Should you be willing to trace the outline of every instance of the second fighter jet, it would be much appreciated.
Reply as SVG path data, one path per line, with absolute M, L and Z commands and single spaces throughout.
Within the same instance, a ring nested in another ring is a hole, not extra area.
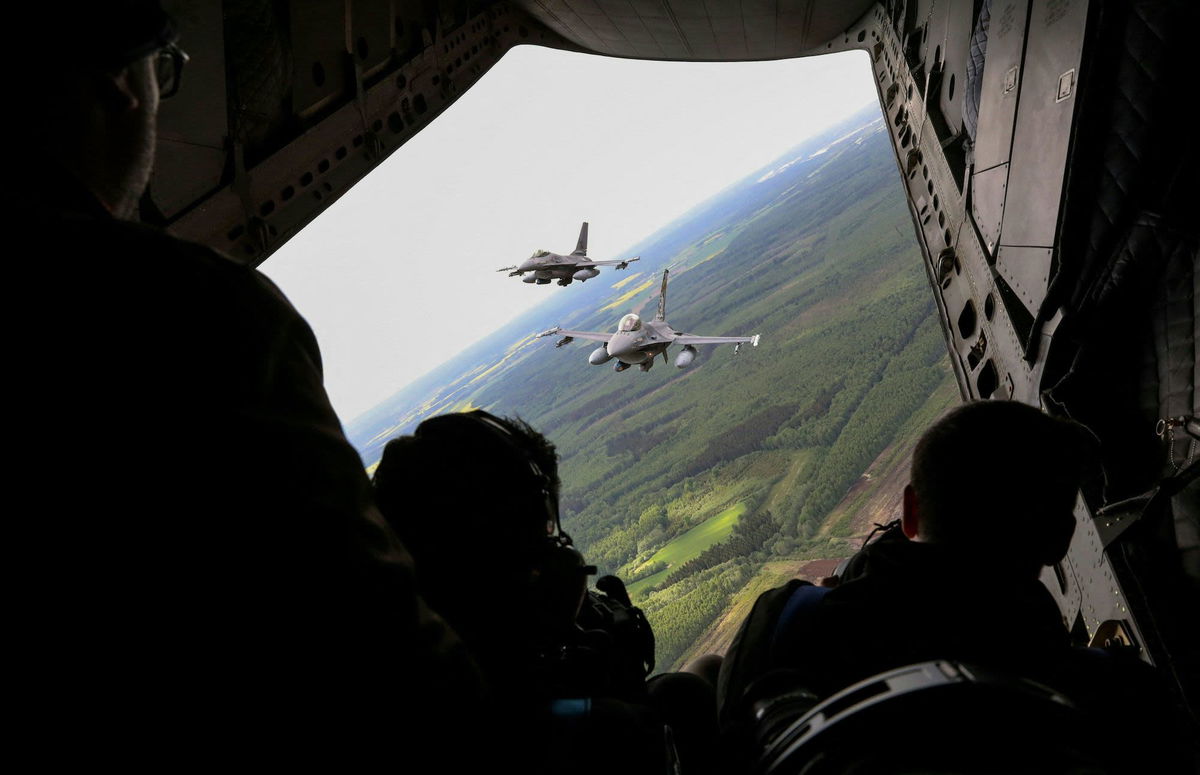
M 595 267 L 604 266 L 615 266 L 619 269 L 626 269 L 630 262 L 637 261 L 640 257 L 617 260 L 594 261 L 587 257 L 588 222 L 583 222 L 575 250 L 570 255 L 562 255 L 540 249 L 520 265 L 502 268 L 496 271 L 509 272 L 509 276 L 522 276 L 525 283 L 548 284 L 553 280 L 557 280 L 560 286 L 570 285 L 573 280 L 585 281 L 598 275 L 600 271 Z
M 697 353 L 696 344 L 735 344 L 735 354 L 745 342 L 757 347 L 760 335 L 741 337 L 705 337 L 676 332 L 665 320 L 666 296 L 669 270 L 664 270 L 657 314 L 653 320 L 643 322 L 637 314 L 630 313 L 621 318 L 615 333 L 590 332 L 567 330 L 557 327 L 536 335 L 542 337 L 560 334 L 564 337 L 555 344 L 559 348 L 578 338 L 604 342 L 602 346 L 594 350 L 589 357 L 591 365 L 600 365 L 614 359 L 618 361 L 613 370 L 621 372 L 636 364 L 644 371 L 649 371 L 659 353 L 667 361 L 666 349 L 673 344 L 682 344 L 684 349 L 675 357 L 675 364 L 679 369 L 691 365 Z

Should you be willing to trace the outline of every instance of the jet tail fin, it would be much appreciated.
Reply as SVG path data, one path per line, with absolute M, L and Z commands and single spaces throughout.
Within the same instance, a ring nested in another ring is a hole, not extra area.
M 588 228 L 588 223 L 583 221 L 581 228 L 576 247 L 572 255 L 586 256 L 587 252 Z
M 657 314 L 655 320 L 665 320 L 666 302 L 666 296 L 669 273 L 669 269 L 664 269 Z

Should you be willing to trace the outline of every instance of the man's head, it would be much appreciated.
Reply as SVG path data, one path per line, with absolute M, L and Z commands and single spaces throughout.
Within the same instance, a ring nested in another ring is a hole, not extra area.
M 422 423 L 411 436 L 400 436 L 387 444 L 373 477 L 377 502 L 389 524 L 413 554 L 421 573 L 441 593 L 452 595 L 455 588 L 472 587 L 484 582 L 517 583 L 538 561 L 558 527 L 557 502 L 559 486 L 555 446 L 525 423 L 478 411 L 437 416 Z
M 586 590 L 586 576 L 595 572 L 570 545 L 559 524 L 557 460 L 554 445 L 524 422 L 476 411 L 443 415 L 422 422 L 413 435 L 399 437 L 388 443 L 373 476 L 377 505 L 387 521 L 414 557 L 423 596 L 445 617 L 484 662 L 533 642 L 553 642 L 573 626 Z
M 1066 553 L 1075 524 L 1073 509 L 1081 481 L 1094 458 L 1094 439 L 1079 424 L 1051 417 L 1028 405 L 1010 401 L 980 401 L 960 405 L 924 432 L 913 453 L 911 484 L 905 490 L 904 532 L 912 539 L 959 548 L 992 565 L 1005 565 L 1029 574 L 1061 560 Z
M 131 218 L 149 181 L 154 155 L 161 77 L 170 77 L 171 64 L 163 52 L 174 43 L 175 31 L 156 0 L 109 0 L 105 2 L 42 3 L 24 12 L 30 15 L 25 32 L 41 29 L 54 30 L 55 47 L 52 56 L 39 51 L 36 61 L 45 63 L 36 77 L 22 84 L 17 91 L 32 110 L 23 129 L 31 151 L 29 162 L 37 166 L 47 158 L 57 162 L 78 178 L 109 211 L 119 218 Z M 41 171 L 35 168 L 28 171 L 35 176 Z

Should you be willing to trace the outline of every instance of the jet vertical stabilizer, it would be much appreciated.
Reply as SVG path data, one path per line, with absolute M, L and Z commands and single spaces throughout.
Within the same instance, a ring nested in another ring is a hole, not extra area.
M 665 321 L 666 299 L 666 295 L 669 273 L 669 269 L 664 269 L 657 314 L 655 320 Z
M 587 252 L 588 228 L 588 222 L 583 222 L 581 228 L 576 247 L 574 251 L 571 255 L 586 256 Z

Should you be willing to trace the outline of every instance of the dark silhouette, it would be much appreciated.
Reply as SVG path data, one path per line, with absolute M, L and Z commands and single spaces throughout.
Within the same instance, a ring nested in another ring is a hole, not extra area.
M 528 661 L 562 640 L 573 625 L 585 594 L 588 569 L 559 527 L 557 504 L 559 485 L 554 447 L 527 424 L 478 412 L 437 416 L 422 423 L 412 435 L 398 437 L 387 444 L 373 476 L 377 502 L 386 519 L 417 560 L 420 589 L 433 606 L 442 613 L 465 640 L 495 684 L 526 683 L 535 665 Z
M 464 638 L 498 697 L 496 717 L 489 730 L 491 745 L 522 761 L 522 769 L 538 772 L 667 772 L 672 755 L 678 754 L 683 772 L 707 772 L 705 755 L 716 735 L 714 690 L 694 675 L 670 674 L 644 680 L 653 663 L 653 640 L 648 626 L 619 580 L 609 575 L 596 581 L 597 591 L 587 591 L 587 574 L 596 572 L 572 546 L 559 521 L 557 461 L 553 445 L 525 423 L 476 411 L 430 418 L 413 432 L 388 442 L 374 476 L 377 501 L 386 518 L 417 559 L 420 590 Z
M 325 395 L 318 348 L 309 327 L 272 283 L 255 270 L 132 221 L 152 166 L 158 101 L 187 76 L 170 20 L 155 2 L 50 3 L 23 10 L 15 24 L 40 50 L 18 70 L 19 152 L 4 199 L 7 234 L 35 238 L 23 260 L 11 262 L 7 286 L 20 300 L 20 316 L 8 310 L 16 379 L 10 383 L 16 456 L 8 474 L 28 506 L 5 524 L 18 585 L 10 587 L 9 647 L 18 651 L 22 716 L 33 735 L 52 734 L 55 743 L 40 750 L 78 752 L 92 762 L 111 754 L 127 762 L 169 751 L 221 758 L 269 752 L 273 762 L 335 746 L 346 756 L 379 754 L 374 732 L 386 729 L 388 745 L 417 752 L 471 720 L 482 692 L 476 670 L 452 632 L 416 595 L 410 558 L 372 506 L 369 482 Z M 347 730 L 363 741 L 346 748 Z
M 1148 713 L 1166 713 L 1162 695 L 1131 688 L 1148 679 L 1135 661 L 1073 651 L 1069 631 L 1050 592 L 1038 581 L 1041 570 L 1064 559 L 1074 527 L 1073 507 L 1083 477 L 1094 458 L 1092 438 L 1080 427 L 1017 402 L 965 403 L 938 421 L 922 437 L 913 453 L 912 482 L 905 488 L 903 517 L 851 559 L 839 579 L 827 580 L 820 588 L 798 581 L 762 594 L 727 654 L 720 676 L 721 719 L 733 758 L 752 756 L 753 705 L 790 691 L 807 690 L 814 702 L 857 682 L 890 669 L 938 658 L 960 660 L 1046 683 L 1098 710 L 1101 695 L 1157 703 Z
M 1074 528 L 1073 507 L 1084 465 L 1089 458 L 1089 438 L 1081 428 L 1015 402 L 979 402 L 963 405 L 942 418 L 923 435 L 914 451 L 911 483 L 905 488 L 903 519 L 850 560 L 835 590 L 799 586 L 782 605 L 768 660 L 755 670 L 787 667 L 813 673 L 804 677 L 805 686 L 822 696 L 883 670 L 937 657 L 1002 659 L 1009 663 L 1069 645 L 1068 634 L 1052 597 L 1037 579 L 1041 568 L 1064 557 Z M 1022 634 L 1018 639 L 996 638 L 997 621 Z M 732 652 L 720 679 L 728 688 L 735 679 Z

